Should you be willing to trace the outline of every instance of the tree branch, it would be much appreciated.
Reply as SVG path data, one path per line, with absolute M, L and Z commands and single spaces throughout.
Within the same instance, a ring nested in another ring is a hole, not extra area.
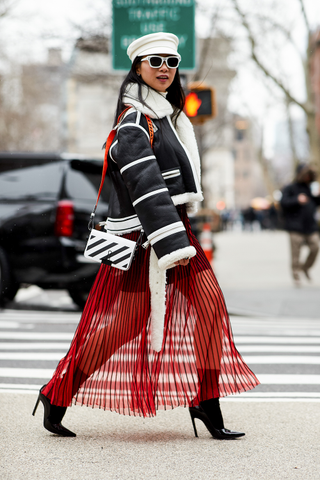
M 284 26 L 270 18 L 263 17 L 259 15 L 256 15 L 255 18 L 256 18 L 261 22 L 265 22 L 269 24 L 273 29 L 277 30 L 283 34 L 286 39 L 290 42 L 298 54 L 302 62 L 303 62 L 303 58 L 300 51 L 291 34 L 292 28 L 285 28 Z
M 9 15 L 10 13 L 10 12 L 17 2 L 14 0 L 0 0 L 0 19 L 5 17 Z
M 251 58 L 265 75 L 273 81 L 283 92 L 288 100 L 293 103 L 299 106 L 306 114 L 310 113 L 309 109 L 307 104 L 301 102 L 292 96 L 290 92 L 283 83 L 283 82 L 270 72 L 268 68 L 264 65 L 262 63 L 258 57 L 256 50 L 256 42 L 249 24 L 244 13 L 240 9 L 239 5 L 237 0 L 231 0 L 237 13 L 240 16 L 242 25 L 246 29 L 251 48 Z
M 203 81 L 203 71 L 205 66 L 207 62 L 209 52 L 211 47 L 211 43 L 212 33 L 213 33 L 216 22 L 219 16 L 219 12 L 220 8 L 219 5 L 212 13 L 210 21 L 211 29 L 209 37 L 204 40 L 203 41 L 200 56 L 199 66 L 198 69 L 193 78 L 193 81 L 198 81 L 202 79 Z M 211 68 L 211 65 L 206 75 L 207 76 Z
M 306 27 L 308 32 L 308 36 L 310 36 L 311 32 L 310 24 L 309 23 L 306 13 L 304 2 L 304 0 L 299 0 L 301 7 L 302 12 Z

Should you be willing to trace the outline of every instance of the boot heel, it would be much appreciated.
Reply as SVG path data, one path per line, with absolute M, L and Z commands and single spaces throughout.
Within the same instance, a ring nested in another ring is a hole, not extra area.
M 32 413 L 33 416 L 35 416 L 36 411 L 38 407 L 40 400 L 40 393 L 39 395 L 36 402 L 34 409 Z
M 50 432 L 61 436 L 68 437 L 74 437 L 77 435 L 66 428 L 60 423 L 67 409 L 66 407 L 62 407 L 51 404 L 48 398 L 42 393 L 42 389 L 47 385 L 44 385 L 40 390 L 32 415 L 34 416 L 40 401 L 42 402 L 44 409 L 44 415 L 43 424 L 46 429 Z
M 196 418 L 202 421 L 209 432 L 213 437 L 220 440 L 225 439 L 229 439 L 229 440 L 244 436 L 246 434 L 239 432 L 231 431 L 223 427 L 221 428 L 215 428 L 212 423 L 209 417 L 201 406 L 197 406 L 195 407 L 189 407 L 189 410 L 194 429 L 195 435 L 197 438 L 197 431 L 195 425 L 195 418 Z M 220 406 L 219 409 L 220 411 Z
M 192 413 L 193 412 L 189 410 L 190 415 L 194 430 L 195 436 L 196 437 L 198 437 L 197 431 L 195 423 L 194 417 Z

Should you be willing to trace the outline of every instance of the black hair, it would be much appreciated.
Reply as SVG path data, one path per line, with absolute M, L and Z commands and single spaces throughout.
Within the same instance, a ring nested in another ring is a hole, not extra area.
M 120 88 L 116 111 L 113 127 L 117 124 L 117 119 L 126 107 L 123 102 L 122 99 L 126 91 L 129 84 L 134 83 L 138 84 L 138 99 L 142 104 L 152 110 L 152 108 L 143 100 L 141 90 L 142 92 L 142 85 L 146 85 L 150 88 L 136 72 L 137 67 L 141 62 L 142 57 L 137 56 L 134 60 L 131 67 Z M 177 119 L 184 107 L 185 103 L 185 94 L 181 85 L 179 70 L 177 69 L 173 82 L 167 90 L 167 94 L 166 98 L 173 107 L 174 110 L 172 119 L 174 124 L 176 124 Z
M 300 183 L 305 183 L 305 180 L 307 175 L 309 176 L 308 181 L 310 183 L 315 181 L 317 177 L 316 172 L 312 166 L 306 163 L 299 163 L 296 168 L 296 173 L 295 180 Z

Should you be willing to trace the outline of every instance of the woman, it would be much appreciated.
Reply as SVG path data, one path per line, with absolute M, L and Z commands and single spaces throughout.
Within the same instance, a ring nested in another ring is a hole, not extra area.
M 61 360 L 51 381 L 41 389 L 35 410 L 40 400 L 44 405 L 44 427 L 52 432 L 64 436 L 76 436 L 60 424 L 67 408 L 71 403 L 113 410 L 123 414 L 155 416 L 156 410 L 188 405 L 196 437 L 195 418 L 202 420 L 214 438 L 225 439 L 240 437 L 245 434 L 225 429 L 219 403 L 219 397 L 251 389 L 259 383 L 236 350 L 222 293 L 209 263 L 191 230 L 187 214 L 202 198 L 200 183 L 200 162 L 192 125 L 183 112 L 184 96 L 179 77 L 178 37 L 168 33 L 156 33 L 139 38 L 130 45 L 127 52 L 132 62 L 132 67 L 121 87 L 117 108 L 116 119 L 124 111 L 108 155 L 109 174 L 113 183 L 106 229 L 110 232 L 136 241 L 143 228 L 145 248 L 140 247 L 133 263 L 128 271 L 121 271 L 106 265 L 102 265 L 90 293 L 80 322 L 66 357 Z M 153 147 L 149 140 L 154 133 Z

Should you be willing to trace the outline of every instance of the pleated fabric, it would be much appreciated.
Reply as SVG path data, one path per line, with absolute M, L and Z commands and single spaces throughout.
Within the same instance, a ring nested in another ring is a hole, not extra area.
M 159 353 L 152 350 L 150 339 L 150 310 L 149 265 L 150 247 L 146 250 L 141 247 L 129 271 L 123 271 L 104 265 L 100 269 L 93 285 L 68 353 L 59 363 L 54 375 L 43 391 L 52 404 L 63 406 L 75 404 L 101 408 L 124 414 L 148 417 L 155 415 L 157 410 L 185 406 L 198 405 L 200 401 L 239 393 L 254 388 L 260 382 L 242 359 L 234 344 L 230 322 L 222 293 L 211 267 L 201 247 L 192 233 L 185 206 L 177 208 L 186 228 L 190 242 L 198 251 L 186 267 L 178 266 L 167 271 L 166 300 L 166 312 L 162 348 Z M 133 240 L 137 239 L 138 231 L 125 236 Z

